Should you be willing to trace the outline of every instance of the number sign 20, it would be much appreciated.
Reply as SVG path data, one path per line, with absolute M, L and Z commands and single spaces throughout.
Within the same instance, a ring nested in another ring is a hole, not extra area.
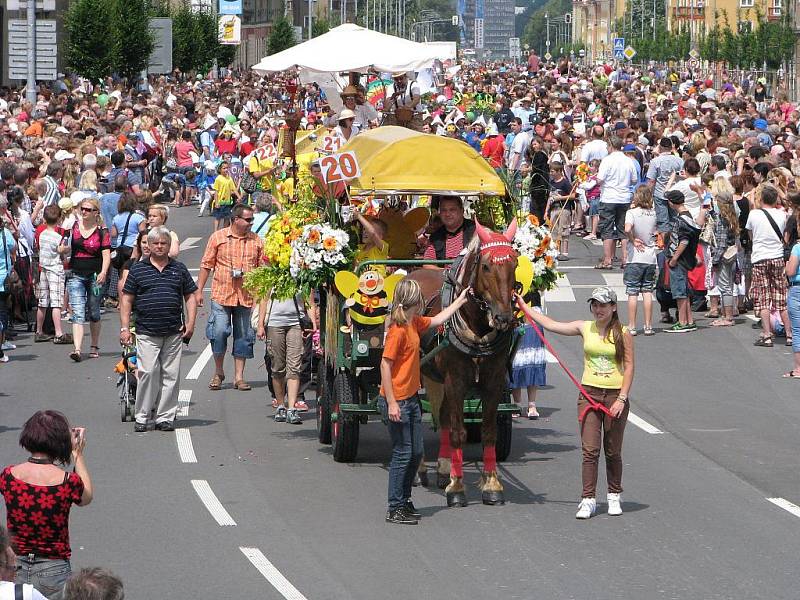
M 332 183 L 349 180 L 359 177 L 361 174 L 357 159 L 353 152 L 346 152 L 339 154 L 334 154 L 320 158 L 320 165 L 324 181 L 327 183 Z

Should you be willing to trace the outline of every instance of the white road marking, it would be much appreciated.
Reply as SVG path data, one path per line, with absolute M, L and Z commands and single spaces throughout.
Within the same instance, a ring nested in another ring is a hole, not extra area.
M 759 320 L 759 318 L 755 316 L 756 315 L 749 313 L 744 314 L 744 316 L 754 322 L 758 322 Z
M 307 600 L 307 597 L 300 592 L 267 558 L 260 549 L 256 548 L 240 547 L 240 550 L 277 591 L 287 600 Z
M 186 376 L 186 380 L 197 380 L 210 359 L 212 355 L 211 345 L 209 343 L 198 357 Z
M 188 237 L 181 242 L 179 248 L 181 251 L 190 249 L 196 247 L 198 241 L 199 241 L 203 238 L 197 237 Z
M 595 267 L 590 265 L 563 265 L 560 261 L 558 269 L 561 270 L 572 270 L 595 269 Z
M 775 498 L 767 498 L 768 501 L 785 510 L 797 517 L 800 517 L 800 507 L 789 501 L 783 498 L 777 497 Z
M 594 240 L 589 240 L 593 245 L 598 246 L 602 246 L 603 244 L 603 240 L 599 239 L 592 239 Z
M 182 417 L 188 417 L 188 410 L 191 402 L 192 390 L 188 390 L 180 389 L 178 396 L 178 407 L 177 416 Z
M 632 412 L 629 412 L 627 421 L 638 427 L 647 433 L 652 434 L 663 434 L 664 432 L 660 430 Z
M 192 480 L 191 483 L 200 499 L 212 516 L 220 526 L 236 526 L 236 523 L 231 516 L 223 506 L 216 496 L 206 480 Z
M 564 276 L 556 280 L 556 288 L 545 292 L 544 297 L 547 302 L 575 302 L 576 300 L 568 277 Z
M 556 358 L 551 354 L 549 350 L 545 350 L 546 358 L 546 362 L 551 363 L 556 363 L 558 362 Z
M 190 430 L 180 428 L 175 430 L 176 434 L 176 439 L 181 462 L 186 463 L 197 463 L 197 459 L 192 444 Z
M 612 288 L 613 291 L 617 294 L 618 298 L 627 298 L 626 288 L 623 282 L 623 273 L 603 273 L 602 276 L 605 281 L 607 286 Z

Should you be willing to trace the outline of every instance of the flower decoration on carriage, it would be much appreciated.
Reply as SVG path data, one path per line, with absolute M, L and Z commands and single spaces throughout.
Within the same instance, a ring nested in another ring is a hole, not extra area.
M 558 250 L 553 240 L 549 229 L 538 221 L 537 217 L 533 215 L 529 215 L 519 220 L 517 228 L 513 241 L 513 247 L 521 257 L 526 257 L 530 262 L 530 273 L 518 273 L 518 279 L 530 279 L 529 287 L 536 290 L 541 291 L 552 289 L 556 285 L 556 281 L 561 275 L 558 271 Z M 519 270 L 524 271 L 527 267 Z
M 576 169 L 575 174 L 578 181 L 582 183 L 588 179 L 589 173 L 589 165 L 585 162 L 580 162 Z
M 297 283 L 298 289 L 306 293 L 313 289 L 333 280 L 338 269 L 349 265 L 352 261 L 353 253 L 349 244 L 350 240 L 349 233 L 324 222 L 305 225 L 298 236 L 291 243 L 291 254 L 289 264 L 289 274 Z

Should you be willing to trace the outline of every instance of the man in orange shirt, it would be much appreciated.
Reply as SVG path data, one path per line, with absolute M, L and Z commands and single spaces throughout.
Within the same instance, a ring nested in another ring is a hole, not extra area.
M 241 391 L 247 391 L 253 388 L 244 379 L 245 359 L 252 358 L 255 333 L 251 326 L 251 313 L 255 300 L 243 286 L 244 275 L 262 264 L 263 248 L 261 238 L 250 230 L 254 219 L 252 209 L 244 204 L 238 204 L 233 207 L 231 225 L 212 233 L 201 261 L 198 282 L 198 305 L 203 306 L 202 291 L 213 270 L 211 297 L 211 309 L 206 328 L 206 335 L 211 343 L 215 366 L 215 373 L 208 386 L 211 390 L 219 390 L 225 378 L 223 365 L 227 347 L 227 338 L 233 333 L 233 354 L 235 366 L 234 388 Z
M 44 115 L 40 110 L 34 113 L 31 124 L 24 130 L 24 136 L 29 137 L 42 137 L 43 135 L 44 123 L 45 119 Z

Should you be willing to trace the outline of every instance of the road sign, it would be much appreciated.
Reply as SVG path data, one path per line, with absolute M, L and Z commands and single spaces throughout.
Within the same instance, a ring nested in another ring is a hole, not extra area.
M 552 59 L 552 55 L 548 52 L 546 52 L 544 56 L 544 57 L 546 61 L 550 61 Z
M 227 45 L 239 45 L 241 42 L 241 18 L 235 15 L 220 15 L 218 23 L 218 40 L 220 44 Z
M 484 18 L 474 18 L 474 44 L 476 49 L 482 49 L 484 46 Z
M 629 61 L 633 59 L 636 54 L 636 50 L 631 46 L 627 46 L 623 52 L 625 58 Z
M 700 54 L 698 50 L 694 49 L 690 49 L 689 56 L 693 59 L 697 60 L 700 58 Z
M 570 24 L 572 21 L 572 13 L 565 13 L 564 18 L 564 23 L 566 24 Z
M 613 38 L 613 56 L 615 60 L 621 60 L 624 58 L 625 42 L 625 38 Z
M 36 80 L 57 80 L 58 61 L 57 40 L 57 25 L 55 20 L 36 19 Z M 8 56 L 9 78 L 23 80 L 27 79 L 28 58 L 27 21 L 23 19 L 10 19 L 8 23 Z
M 510 58 L 515 59 L 521 59 L 521 53 L 520 38 L 513 37 L 509 39 L 509 54 Z
M 688 66 L 693 69 L 699 68 L 700 64 L 700 60 L 692 58 L 688 62 Z
M 154 18 L 150 20 L 150 29 L 153 35 L 154 45 L 148 64 L 147 72 L 153 74 L 166 74 L 172 72 L 172 20 L 169 18 Z
M 243 15 L 243 0 L 219 0 L 219 5 L 218 14 L 223 15 Z

